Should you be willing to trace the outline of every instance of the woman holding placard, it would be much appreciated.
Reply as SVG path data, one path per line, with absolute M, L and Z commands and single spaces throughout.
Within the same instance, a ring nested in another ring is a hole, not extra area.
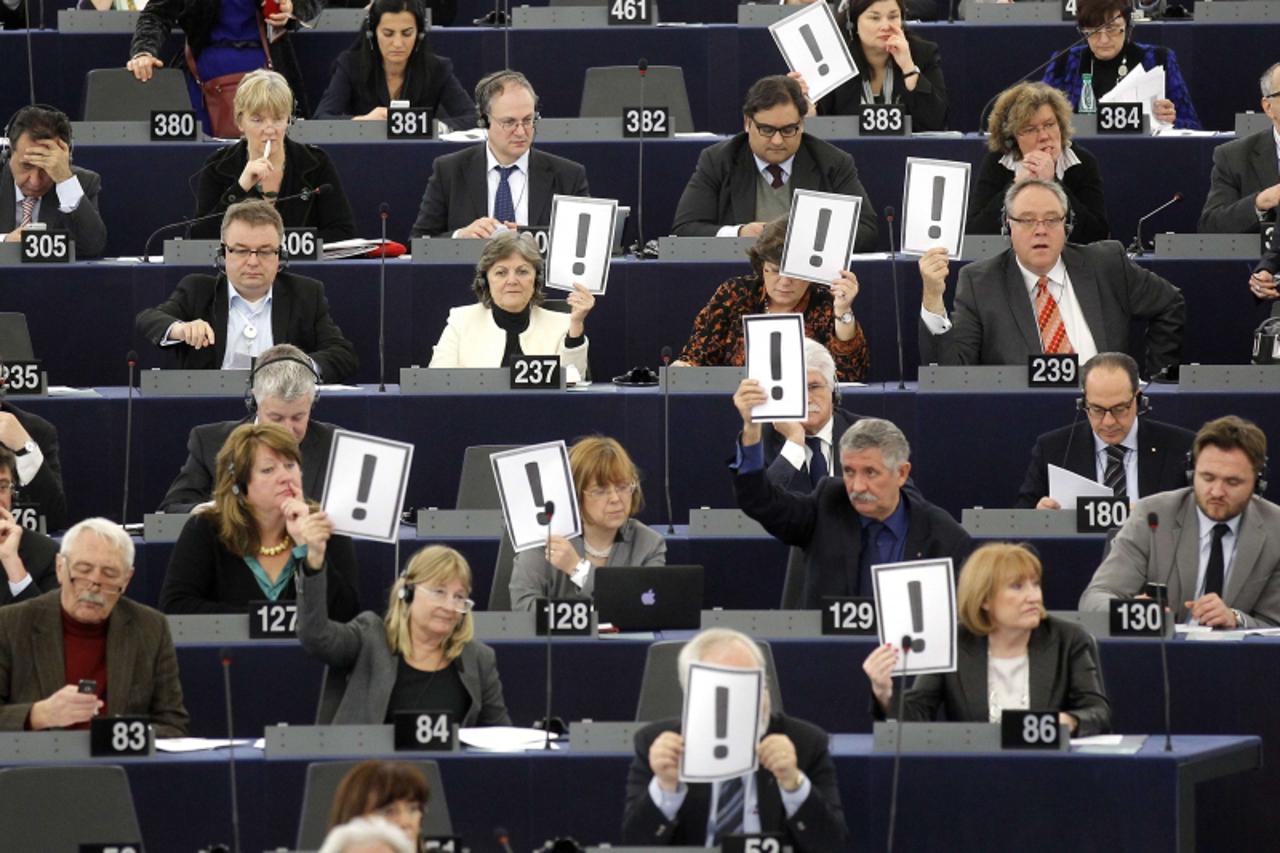
M 799 313 L 804 316 L 805 336 L 826 346 L 836 362 L 838 380 L 842 382 L 864 381 L 869 368 L 869 347 L 861 324 L 856 321 L 852 307 L 859 290 L 857 276 L 844 269 L 839 279 L 826 286 L 814 285 L 807 281 L 781 275 L 780 270 L 787 229 L 787 219 L 782 218 L 768 224 L 748 253 L 753 272 L 749 275 L 732 278 L 720 285 L 695 319 L 692 333 L 674 366 L 742 366 L 745 362 L 745 345 L 742 318 L 747 315 L 771 313 Z
M 666 544 L 662 535 L 632 517 L 644 506 L 639 472 L 623 446 L 612 438 L 596 435 L 578 440 L 569 451 L 569 460 L 583 523 L 583 537 L 571 540 L 552 534 L 547 548 L 521 552 L 515 558 L 510 585 L 512 611 L 533 611 L 539 598 L 591 598 L 597 569 L 607 566 L 648 566 L 665 564 Z
M 472 575 L 466 559 L 452 548 L 433 544 L 416 552 L 391 588 L 385 617 L 368 610 L 346 623 L 331 619 L 324 607 L 330 575 L 325 569 L 304 572 L 298 588 L 298 637 L 305 649 L 330 667 L 318 722 L 325 724 L 372 725 L 392 722 L 396 711 L 449 711 L 460 726 L 510 725 L 493 649 L 474 638 Z
M 1041 561 L 1026 546 L 992 542 L 975 550 L 963 566 L 957 586 L 957 607 L 960 624 L 957 628 L 957 670 L 951 673 L 919 675 L 903 699 L 905 721 L 933 721 L 941 708 L 950 722 L 1000 722 L 1003 710 L 1057 710 L 1060 723 L 1079 738 L 1110 730 L 1110 707 L 1104 691 L 1094 643 L 1081 626 L 1046 615 L 1041 590 Z M 874 649 L 862 666 L 871 683 L 876 718 L 895 717 L 899 711 L 891 673 L 901 658 L 901 651 L 892 642 Z
M 1044 83 L 1020 83 L 1000 93 L 989 117 L 988 153 L 979 167 L 977 181 L 970 194 L 967 224 L 967 232 L 977 234 L 1001 234 L 1004 228 L 1003 200 L 1008 186 L 1032 178 L 1054 181 L 1061 186 L 1069 202 L 1069 239 L 1074 243 L 1084 244 L 1106 239 L 1110 236 L 1104 193 L 1097 158 L 1072 141 L 1071 109 L 1063 93 Z
M 568 313 L 541 307 L 544 300 L 543 260 L 532 236 L 509 230 L 490 238 L 481 255 L 472 284 L 478 304 L 451 309 L 447 324 L 435 346 L 429 368 L 493 368 L 509 365 L 515 356 L 559 356 L 563 367 L 573 367 L 584 377 L 587 371 L 588 343 L 583 325 L 594 304 L 594 295 L 579 283 L 567 298 Z

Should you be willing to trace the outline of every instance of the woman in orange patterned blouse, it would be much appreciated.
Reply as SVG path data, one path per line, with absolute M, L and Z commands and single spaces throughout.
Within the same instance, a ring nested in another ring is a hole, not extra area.
M 745 356 L 742 318 L 747 315 L 769 313 L 799 313 L 804 315 L 805 335 L 826 346 L 836 362 L 838 380 L 842 382 L 865 381 L 869 366 L 869 349 L 863 329 L 854 316 L 852 306 L 859 289 L 857 277 L 847 269 L 829 286 L 816 285 L 779 274 L 788 221 L 784 218 L 770 223 L 748 253 L 753 269 L 753 274 L 733 278 L 721 284 L 695 319 L 691 336 L 675 366 L 714 366 L 743 365 Z

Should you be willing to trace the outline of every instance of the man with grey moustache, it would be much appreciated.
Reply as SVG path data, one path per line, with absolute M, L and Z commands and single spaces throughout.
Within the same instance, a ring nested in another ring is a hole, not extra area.
M 958 567 L 973 548 L 971 538 L 947 512 L 905 488 L 910 474 L 910 447 L 903 433 L 891 422 L 878 418 L 863 418 L 845 430 L 839 441 L 840 482 L 833 476 L 820 481 L 810 494 L 795 494 L 769 481 L 765 472 L 761 425 L 751 419 L 752 410 L 766 401 L 766 393 L 760 382 L 750 379 L 742 381 L 733 398 L 743 422 L 736 462 L 735 490 L 740 508 L 779 540 L 804 550 L 803 607 L 813 609 L 821 607 L 825 596 L 872 596 L 871 565 L 950 556 Z

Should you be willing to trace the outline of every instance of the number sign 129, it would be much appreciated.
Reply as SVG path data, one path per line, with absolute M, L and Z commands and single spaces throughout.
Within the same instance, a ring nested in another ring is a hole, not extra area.
M 821 618 L 822 634 L 827 635 L 862 636 L 877 635 L 874 598 L 866 597 L 824 597 Z

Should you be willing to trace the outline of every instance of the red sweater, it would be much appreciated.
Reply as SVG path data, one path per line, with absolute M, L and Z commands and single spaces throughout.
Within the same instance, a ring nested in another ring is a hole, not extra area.
M 63 629 L 65 675 L 67 684 L 78 684 L 81 679 L 91 679 L 97 682 L 95 693 L 105 704 L 107 699 L 107 670 L 106 649 L 108 625 L 106 621 L 98 624 L 83 623 L 71 618 L 64 609 L 61 613 Z M 69 728 L 87 730 L 90 725 L 87 721 Z

